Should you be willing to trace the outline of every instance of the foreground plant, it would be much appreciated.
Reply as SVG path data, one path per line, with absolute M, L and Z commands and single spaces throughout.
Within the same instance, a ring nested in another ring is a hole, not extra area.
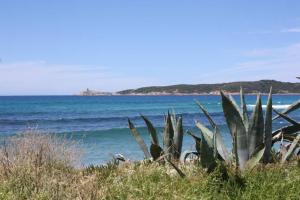
M 150 149 L 148 150 L 147 146 L 135 127 L 133 123 L 128 118 L 128 123 L 132 134 L 143 151 L 146 158 L 153 158 L 153 160 L 157 160 L 163 156 L 169 160 L 179 160 L 181 153 L 182 149 L 183 137 L 183 130 L 182 117 L 177 117 L 175 113 L 170 115 L 169 111 L 165 118 L 165 122 L 162 139 L 163 147 L 161 147 L 159 141 L 157 131 L 154 127 L 150 120 L 146 116 L 141 116 L 145 123 L 147 127 L 148 131 L 150 135 L 151 141 Z
M 266 163 L 270 162 L 271 156 L 272 145 L 281 138 L 290 143 L 287 150 L 286 155 L 282 156 L 282 162 L 285 162 L 297 148 L 300 138 L 298 131 L 300 131 L 300 124 L 286 115 L 286 114 L 295 110 L 300 107 L 300 103 L 299 101 L 293 104 L 281 113 L 275 111 L 278 115 L 274 120 L 280 117 L 288 121 L 292 125 L 284 127 L 273 132 L 272 131 L 272 89 L 270 89 L 266 109 L 265 116 L 263 116 L 263 112 L 261 100 L 261 96 L 258 95 L 255 107 L 251 118 L 249 118 L 243 90 L 241 89 L 240 95 L 241 101 L 240 108 L 231 96 L 226 96 L 221 90 L 223 112 L 231 135 L 233 147 L 232 154 L 229 154 L 221 135 L 220 130 L 209 114 L 202 105 L 198 102 L 199 107 L 207 118 L 211 126 L 211 130 L 199 122 L 196 122 L 196 126 L 201 130 L 202 135 L 201 139 L 191 132 L 187 132 L 195 139 L 196 145 L 196 149 L 199 155 L 202 166 L 206 168 L 214 167 L 218 159 L 224 160 L 226 163 L 234 165 L 243 172 L 246 168 L 251 169 L 262 160 Z

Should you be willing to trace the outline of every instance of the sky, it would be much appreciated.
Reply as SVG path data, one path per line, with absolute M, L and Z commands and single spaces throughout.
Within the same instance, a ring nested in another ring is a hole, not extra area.
M 300 76 L 300 0 L 294 0 L 225 0 L 189 0 L 185 1 L 167 0 L 28 0 L 0 0 L 0 95 L 48 95 L 75 94 L 84 89 L 88 88 L 103 91 L 114 91 L 145 86 L 160 85 L 212 83 L 238 81 L 249 81 L 265 79 L 273 79 L 282 81 L 297 82 L 296 76 Z

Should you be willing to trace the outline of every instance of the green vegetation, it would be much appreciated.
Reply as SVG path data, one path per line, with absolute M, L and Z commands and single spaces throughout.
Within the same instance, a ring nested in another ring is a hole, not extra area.
M 163 156 L 167 158 L 173 160 L 178 161 L 181 155 L 183 138 L 183 134 L 184 134 L 183 130 L 182 117 L 178 117 L 174 114 L 168 113 L 165 120 L 165 125 L 163 133 L 163 148 L 160 147 L 157 132 L 150 120 L 144 116 L 142 116 L 143 121 L 144 120 L 151 138 L 150 154 L 147 148 L 147 146 L 135 127 L 132 122 L 128 118 L 128 123 L 132 134 L 145 154 L 145 158 L 149 158 L 152 157 L 154 161 L 159 159 Z
M 195 148 L 197 152 L 190 152 L 189 155 L 194 154 L 198 156 L 194 160 L 199 161 L 202 166 L 210 172 L 214 170 L 218 162 L 224 162 L 228 165 L 234 166 L 237 173 L 253 169 L 262 159 L 264 164 L 270 163 L 275 159 L 281 158 L 281 163 L 285 162 L 295 154 L 299 154 L 300 134 L 300 123 L 286 115 L 300 107 L 300 102 L 298 101 L 293 104 L 281 113 L 275 110 L 273 111 L 279 115 L 272 119 L 272 87 L 270 90 L 267 102 L 265 117 L 262 109 L 261 96 L 258 95 L 255 107 L 251 118 L 249 118 L 243 90 L 241 87 L 240 92 L 241 103 L 240 108 L 231 95 L 227 96 L 221 91 L 221 95 L 223 111 L 231 135 L 233 147 L 231 155 L 225 145 L 219 128 L 200 102 L 196 103 L 207 118 L 211 126 L 210 129 L 200 122 L 195 122 L 201 133 L 201 137 L 197 136 L 189 130 L 186 132 L 195 139 Z M 180 143 L 182 144 L 183 127 L 182 126 L 182 118 L 177 119 L 175 113 L 172 118 L 168 112 L 165 122 L 165 127 L 163 132 L 164 144 L 164 151 L 157 144 L 157 137 L 156 132 L 151 123 L 148 119 L 142 116 L 148 128 L 152 141 L 150 150 L 154 161 L 158 160 L 161 161 L 161 157 L 169 162 L 181 176 L 183 174 L 177 166 L 170 162 L 170 158 L 178 163 L 180 155 L 174 156 L 178 148 L 173 137 L 178 135 L 173 133 L 180 131 Z M 149 158 L 146 145 L 129 119 L 129 127 L 133 135 L 144 152 L 146 158 Z M 272 121 L 280 117 L 288 121 L 291 125 L 284 127 L 272 132 Z M 272 146 L 277 142 L 281 137 L 281 147 L 279 152 L 276 156 L 272 156 Z M 184 155 L 183 163 L 188 156 Z M 181 125 L 176 128 L 175 124 Z M 287 144 L 283 144 L 284 140 Z
M 196 93 L 198 94 L 217 93 L 221 90 L 232 93 L 239 93 L 240 87 L 244 88 L 245 93 L 256 93 L 260 92 L 268 94 L 270 86 L 274 87 L 273 88 L 273 93 L 277 94 L 296 93 L 300 93 L 300 83 L 283 82 L 272 80 L 259 80 L 261 81 L 245 82 L 233 82 L 229 83 L 211 84 L 203 84 L 191 85 L 183 84 L 179 85 L 165 86 L 145 87 L 136 89 L 126 90 L 117 93 L 125 95 L 128 94 L 134 94 L 136 93 L 141 94 L 154 93 L 158 93 L 177 94 L 175 93 L 188 94 Z
M 21 136 L 9 139 L 6 148 L 1 147 L 0 172 L 0 199 L 6 200 L 15 199 L 117 199 L 299 199 L 300 169 L 300 160 L 295 158 L 284 165 L 273 164 L 256 166 L 251 172 L 247 171 L 243 176 L 237 175 L 232 167 L 218 163 L 214 171 L 208 174 L 196 161 L 178 165 L 186 176 L 182 179 L 170 165 L 162 165 L 157 162 L 144 161 L 134 163 L 126 161 L 118 166 L 116 162 L 111 162 L 105 166 L 92 166 L 82 169 L 74 168 L 71 164 L 77 156 L 73 145 L 52 136 L 33 133 L 27 133 Z
M 243 90 L 240 90 L 241 105 L 240 108 L 230 94 L 228 98 L 221 90 L 222 103 L 223 111 L 232 137 L 233 149 L 232 148 L 233 155 L 229 155 L 221 135 L 218 127 L 203 106 L 198 102 L 199 107 L 208 119 L 212 127 L 213 131 L 212 131 L 199 122 L 195 123 L 202 133 L 201 147 L 199 153 L 202 161 L 201 149 L 204 148 L 205 156 L 213 155 L 209 160 L 212 163 L 204 163 L 207 165 L 216 163 L 216 160 L 219 158 L 227 163 L 229 163 L 239 169 L 243 172 L 246 168 L 250 170 L 262 160 L 265 164 L 272 161 L 272 147 L 277 141 L 278 137 L 286 137 L 285 141 L 288 143 L 287 151 L 282 151 L 276 156 L 281 157 L 281 163 L 286 162 L 295 151 L 298 145 L 300 137 L 298 131 L 300 131 L 300 124 L 286 115 L 286 113 L 292 112 L 300 106 L 299 101 L 293 104 L 281 113 L 274 110 L 278 115 L 274 120 L 281 117 L 291 123 L 292 129 L 288 130 L 284 127 L 276 131 L 272 132 L 272 87 L 270 90 L 266 108 L 265 117 L 263 116 L 263 112 L 261 100 L 261 96 L 258 95 L 255 107 L 251 118 L 249 118 Z M 196 145 L 198 140 L 192 133 L 190 133 L 196 140 Z M 283 144 L 281 148 L 285 148 Z M 205 161 L 209 159 L 207 158 L 203 160 Z

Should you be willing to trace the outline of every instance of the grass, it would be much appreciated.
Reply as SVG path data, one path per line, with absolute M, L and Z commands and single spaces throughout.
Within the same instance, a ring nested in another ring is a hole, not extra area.
M 118 166 L 112 164 L 107 166 L 92 166 L 82 169 L 73 167 L 78 154 L 73 145 L 62 139 L 47 135 L 28 133 L 18 137 L 12 138 L 1 148 L 0 159 L 0 199 L 122 199 L 252 199 L 300 199 L 300 168 L 299 159 L 282 166 L 278 164 L 272 164 L 265 166 L 260 166 L 242 176 L 234 173 L 230 167 L 219 165 L 215 171 L 209 174 L 197 164 L 193 163 L 179 166 L 187 176 L 182 179 L 172 167 L 159 165 L 158 163 L 143 162 L 135 163 L 126 162 Z

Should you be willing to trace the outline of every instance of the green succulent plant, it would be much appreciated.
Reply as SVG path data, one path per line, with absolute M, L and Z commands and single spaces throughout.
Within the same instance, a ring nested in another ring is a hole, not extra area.
M 293 104 L 281 113 L 274 110 L 278 115 L 272 119 L 272 89 L 271 87 L 267 102 L 266 110 L 264 117 L 260 95 L 257 96 L 256 104 L 251 117 L 249 117 L 245 100 L 242 88 L 241 89 L 240 93 L 241 103 L 240 108 L 231 96 L 227 96 L 221 91 L 221 95 L 223 111 L 231 136 L 233 145 L 232 154 L 229 153 L 220 134 L 220 130 L 204 107 L 198 102 L 197 103 L 200 109 L 209 121 L 211 128 L 208 128 L 200 122 L 196 122 L 196 125 L 201 132 L 201 138 L 189 131 L 188 134 L 194 138 L 196 143 L 196 149 L 200 157 L 200 161 L 203 167 L 208 168 L 215 166 L 215 163 L 220 159 L 229 164 L 234 164 L 239 170 L 244 171 L 246 168 L 251 169 L 262 160 L 266 163 L 270 162 L 272 146 L 275 142 L 283 139 L 288 142 L 292 143 L 289 147 L 287 155 L 282 158 L 283 162 L 287 160 L 297 147 L 300 139 L 298 131 L 300 131 L 300 124 L 286 115 L 286 114 L 295 110 L 300 107 L 300 101 Z M 278 118 L 281 117 L 292 124 L 272 132 L 272 121 Z
M 143 115 L 141 116 L 145 123 L 147 127 L 151 140 L 151 144 L 149 150 L 148 150 L 147 146 L 135 127 L 133 123 L 128 119 L 129 128 L 133 136 L 136 140 L 143 152 L 146 158 L 153 158 L 153 160 L 157 160 L 162 157 L 164 157 L 168 160 L 179 160 L 181 153 L 182 149 L 183 137 L 184 132 L 183 129 L 182 116 L 177 117 L 175 113 L 171 114 L 168 112 L 167 116 L 165 116 L 165 123 L 162 138 L 163 145 L 161 148 L 159 141 L 157 131 L 149 119 Z

